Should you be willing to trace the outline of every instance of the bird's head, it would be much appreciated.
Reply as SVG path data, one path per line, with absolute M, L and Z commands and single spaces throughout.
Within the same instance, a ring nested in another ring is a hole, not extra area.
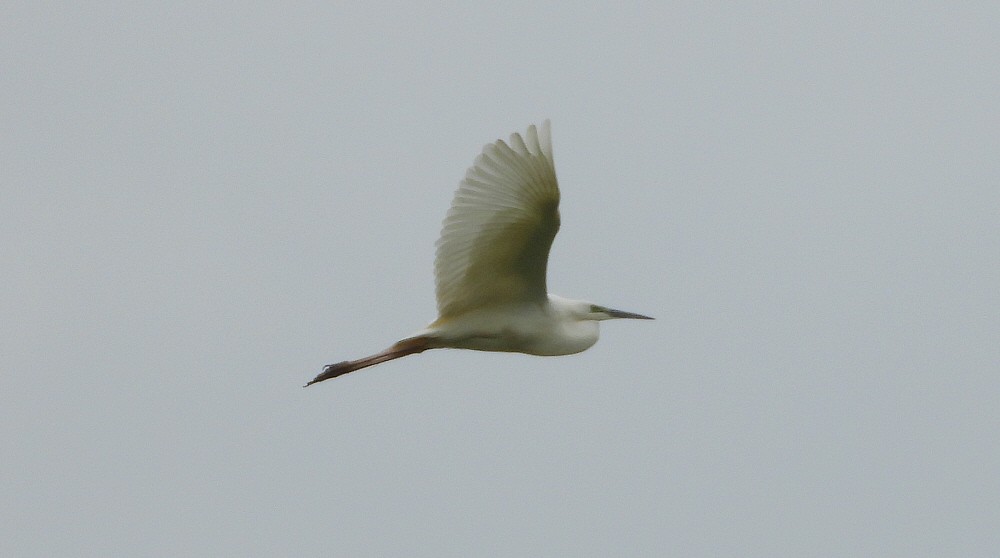
M 602 306 L 586 301 L 564 299 L 553 295 L 549 295 L 550 303 L 554 306 L 566 310 L 576 318 L 581 320 L 600 321 L 619 318 L 642 319 L 650 320 L 655 318 L 639 314 L 610 308 Z

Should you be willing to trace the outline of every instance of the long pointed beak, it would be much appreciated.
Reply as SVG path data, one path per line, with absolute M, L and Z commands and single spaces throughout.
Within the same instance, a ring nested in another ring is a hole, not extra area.
M 615 318 L 643 319 L 650 320 L 654 319 L 654 318 L 639 314 L 619 310 L 611 309 L 607 309 L 606 312 L 610 317 Z

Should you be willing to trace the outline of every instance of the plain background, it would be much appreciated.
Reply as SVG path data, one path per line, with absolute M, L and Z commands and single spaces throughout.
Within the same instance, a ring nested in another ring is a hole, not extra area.
M 1 15 L 0 306 L 0 555 L 9 556 L 995 556 L 1000 554 L 1000 40 L 1000 9 L 992 2 L 557 3 L 277 4 L 6 2 Z M 454 189 L 482 145 L 551 117 L 564 220 L 550 260 L 549 287 L 559 294 L 655 316 L 656 322 L 604 322 L 601 342 L 582 354 L 558 358 L 437 350 L 301 389 L 327 363 L 371 354 L 434 319 L 432 248 Z

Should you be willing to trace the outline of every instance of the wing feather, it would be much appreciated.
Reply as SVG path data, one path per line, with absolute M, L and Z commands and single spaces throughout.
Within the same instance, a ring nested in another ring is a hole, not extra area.
M 545 278 L 549 249 L 559 227 L 559 193 L 552 154 L 550 125 L 547 119 L 538 130 L 533 124 L 523 136 L 516 133 L 510 136 L 509 143 L 501 140 L 486 145 L 460 184 L 443 224 L 441 236 L 437 243 L 435 270 L 437 302 L 440 318 L 450 318 L 477 308 L 545 300 L 547 295 Z

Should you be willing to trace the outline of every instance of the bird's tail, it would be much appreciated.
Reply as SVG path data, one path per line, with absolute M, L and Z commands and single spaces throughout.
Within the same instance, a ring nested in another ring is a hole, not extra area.
M 419 353 L 431 348 L 428 337 L 418 336 L 401 340 L 382 352 L 363 358 L 351 361 L 345 361 L 325 366 L 323 372 L 307 383 L 304 387 L 364 368 L 409 355 Z

